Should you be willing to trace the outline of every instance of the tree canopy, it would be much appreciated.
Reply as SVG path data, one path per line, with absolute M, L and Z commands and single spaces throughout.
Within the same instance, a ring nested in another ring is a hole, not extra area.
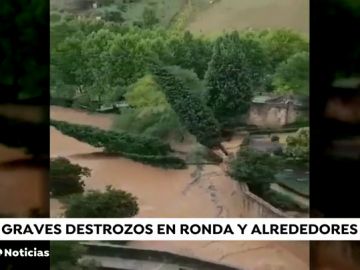
M 285 61 L 278 66 L 274 75 L 273 84 L 277 92 L 284 93 L 296 94 L 304 96 L 309 96 L 309 52 L 301 52 L 295 54 L 291 56 Z
M 219 124 L 208 107 L 204 103 L 199 96 L 193 94 L 191 90 L 187 87 L 185 83 L 171 72 L 171 68 L 166 68 L 156 63 L 155 63 L 150 66 L 155 79 L 164 91 L 166 98 L 169 103 L 178 116 L 183 125 L 187 128 L 187 130 L 197 138 L 198 142 L 210 148 L 219 147 L 221 142 L 221 137 Z
M 264 65 L 264 52 L 257 41 L 242 37 L 236 32 L 233 33 L 224 35 L 217 39 L 214 45 L 213 53 L 205 79 L 207 83 L 208 91 L 207 102 L 208 106 L 212 108 L 215 114 L 218 119 L 238 113 L 244 113 L 248 109 L 251 100 L 256 91 L 256 87 L 262 87 L 258 84 L 264 76 L 265 72 Z
M 98 191 L 91 191 L 84 194 L 75 194 L 66 199 L 66 205 L 65 216 L 68 218 L 129 218 L 135 216 L 139 210 L 137 199 L 131 194 L 121 190 L 117 190 L 109 186 L 108 186 L 104 192 Z
M 62 196 L 77 193 L 83 193 L 85 184 L 83 180 L 84 177 L 90 177 L 90 169 L 76 164 L 72 164 L 68 159 L 59 157 L 51 160 L 50 167 L 50 191 L 53 196 Z

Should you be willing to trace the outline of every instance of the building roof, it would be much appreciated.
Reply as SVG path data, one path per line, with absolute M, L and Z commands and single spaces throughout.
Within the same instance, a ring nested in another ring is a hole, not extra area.
M 295 105 L 300 106 L 304 106 L 306 102 L 303 98 L 298 97 L 294 96 L 270 96 L 263 95 L 259 96 L 255 96 L 252 101 L 252 103 L 263 104 L 288 104 L 286 103 L 291 102 Z
M 252 101 L 254 103 L 265 103 L 269 101 L 272 97 L 268 96 L 255 96 Z

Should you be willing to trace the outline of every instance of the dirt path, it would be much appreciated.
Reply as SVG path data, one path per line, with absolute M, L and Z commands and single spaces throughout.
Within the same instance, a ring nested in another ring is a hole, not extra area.
M 241 198 L 237 194 L 237 186 L 235 182 L 225 175 L 219 166 L 209 165 L 203 167 L 191 166 L 185 170 L 165 170 L 148 166 L 122 158 L 101 158 L 90 155 L 83 155 L 99 150 L 62 134 L 51 127 L 51 155 L 68 157 L 72 162 L 92 168 L 92 176 L 85 181 L 87 189 L 103 189 L 108 185 L 128 191 L 137 196 L 140 206 L 139 217 L 185 217 L 189 218 L 194 217 L 200 218 L 213 217 L 237 217 L 241 215 L 239 207 Z M 230 264 L 247 269 L 261 270 L 270 269 L 279 269 L 308 270 L 307 244 L 290 243 L 283 247 L 279 243 L 261 242 L 140 242 L 131 242 L 132 246 L 172 251 L 177 253 Z M 111 117 L 100 115 L 89 115 L 83 112 L 69 110 L 56 107 L 55 111 L 51 114 L 54 119 L 86 124 L 107 128 L 111 126 Z M 60 205 L 56 200 L 51 200 L 51 216 L 58 216 L 61 212 Z M 265 268 L 270 264 L 276 268 Z M 228 143 L 230 147 L 235 147 L 232 143 Z
M 308 35 L 309 31 L 309 0 L 223 0 L 219 0 L 210 7 L 199 13 L 189 25 L 187 29 L 195 33 L 212 34 L 217 34 L 224 31 L 235 30 L 242 30 L 250 27 L 255 29 L 278 28 L 290 28 Z

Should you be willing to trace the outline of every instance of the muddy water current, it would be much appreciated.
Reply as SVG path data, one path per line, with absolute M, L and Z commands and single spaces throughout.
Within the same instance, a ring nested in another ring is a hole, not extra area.
M 88 167 L 92 170 L 91 177 L 85 180 L 86 189 L 95 189 L 104 190 L 109 185 L 133 193 L 138 199 L 140 210 L 138 217 L 209 217 L 241 217 L 240 199 L 237 193 L 237 183 L 227 176 L 219 166 L 211 165 L 200 167 L 194 165 L 184 170 L 166 170 L 145 165 L 122 158 L 98 156 L 91 154 L 100 150 L 62 134 L 55 129 L 51 128 L 51 157 L 63 156 L 75 163 Z M 171 251 L 179 254 L 191 256 L 235 266 L 245 269 L 262 270 L 304 270 L 309 269 L 308 260 L 308 247 L 306 243 L 285 242 L 281 243 L 269 242 L 140 242 L 130 242 L 131 246 Z M 67 108 L 51 107 L 51 118 L 79 124 L 91 125 L 110 130 L 114 115 L 106 115 L 92 114 Z M 51 213 L 53 217 L 60 216 L 62 212 L 61 205 L 56 199 L 51 199 Z

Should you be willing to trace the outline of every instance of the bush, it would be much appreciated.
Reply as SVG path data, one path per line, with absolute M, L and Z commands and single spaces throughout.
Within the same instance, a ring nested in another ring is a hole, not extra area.
M 82 178 L 90 176 L 90 168 L 82 167 L 76 164 L 71 164 L 70 161 L 65 158 L 57 158 L 51 160 L 50 167 L 50 191 L 53 196 L 62 196 L 77 193 L 83 193 L 85 184 Z
M 295 135 L 291 136 L 288 136 L 286 140 L 287 144 L 286 148 L 285 149 L 285 154 L 289 161 L 290 161 L 303 164 L 308 164 L 309 160 L 309 147 L 310 139 L 309 128 L 300 128 Z
M 271 183 L 275 181 L 275 174 L 277 173 L 278 167 L 280 164 L 279 159 L 270 155 L 269 153 L 264 152 L 260 152 L 246 148 L 239 151 L 236 157 L 232 162 L 230 166 L 230 170 L 229 174 L 235 179 L 240 182 L 244 182 L 255 187 L 267 186 Z
M 116 190 L 109 186 L 108 185 L 105 192 L 95 191 L 91 191 L 85 194 L 76 194 L 69 197 L 65 202 L 66 207 L 65 216 L 68 218 L 128 218 L 137 215 L 139 210 L 137 200 L 133 195 L 124 191 L 120 190 Z

